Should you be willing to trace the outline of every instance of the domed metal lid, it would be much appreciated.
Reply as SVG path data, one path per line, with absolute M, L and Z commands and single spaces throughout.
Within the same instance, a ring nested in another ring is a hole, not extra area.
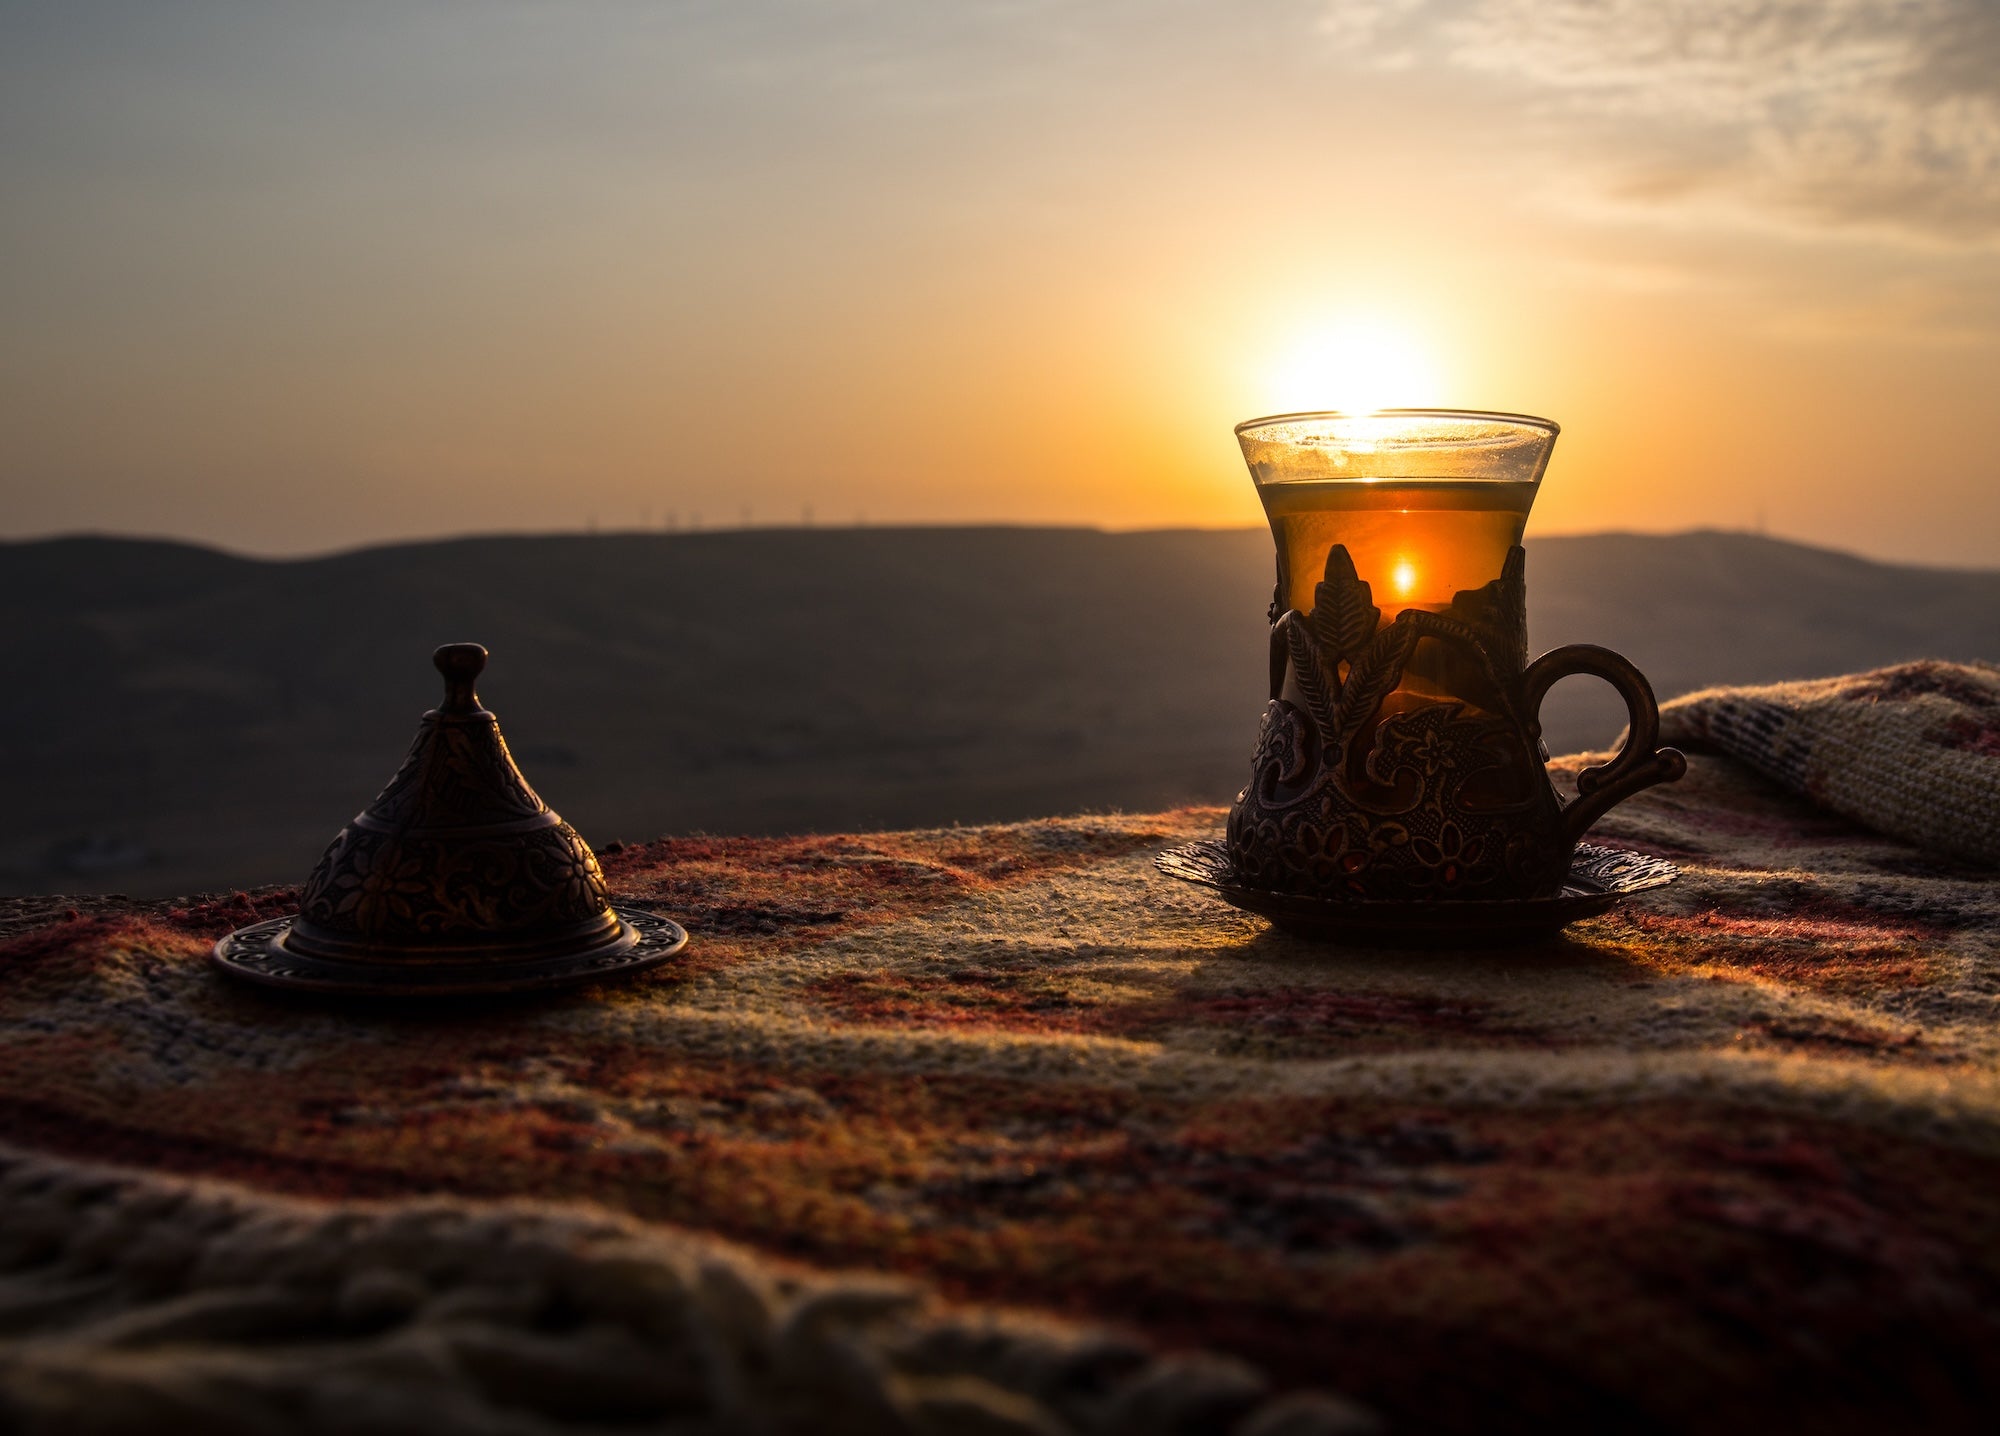
M 494 715 L 480 705 L 474 686 L 489 654 L 478 644 L 451 644 L 437 649 L 433 660 L 446 681 L 445 701 L 425 714 L 407 757 L 381 793 L 337 835 L 305 883 L 297 916 L 240 929 L 217 944 L 213 958 L 226 972 L 272 985 L 381 995 L 501 991 L 566 984 L 637 971 L 677 952 L 687 939 L 679 925 L 651 914 L 612 909 L 598 860 L 583 839 L 534 792 L 511 757 Z

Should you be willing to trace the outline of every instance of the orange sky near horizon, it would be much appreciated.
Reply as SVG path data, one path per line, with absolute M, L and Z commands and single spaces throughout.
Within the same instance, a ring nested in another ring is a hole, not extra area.
M 1636 0 L 1361 0 L 1348 4 L 1022 0 L 938 8 L 897 0 L 651 6 L 610 1 L 273 9 L 193 0 L 184 6 L 19 3 L 0 9 L 0 436 L 0 536 L 87 530 L 174 535 L 269 554 L 472 531 L 822 522 L 1057 522 L 1124 527 L 1255 524 L 1260 515 L 1230 429 L 1252 415 L 1362 401 L 1528 411 L 1564 426 L 1529 533 L 1748 527 L 1892 559 L 2000 567 L 2000 467 L 1987 434 L 2000 350 L 2000 22 L 1971 0 L 1715 0 L 1699 20 Z

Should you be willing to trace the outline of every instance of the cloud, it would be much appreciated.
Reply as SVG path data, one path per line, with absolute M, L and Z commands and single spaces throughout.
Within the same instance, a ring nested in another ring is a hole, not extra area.
M 1700 195 L 1722 197 L 1772 213 L 1944 241 L 1986 243 L 2000 240 L 2000 7 L 1991 0 L 1445 0 L 1351 0 L 1330 6 L 1325 30 L 1353 60 L 1401 64 L 1415 44 L 1428 63 L 1528 91 L 1534 116 L 1564 140 L 1603 155 L 1619 177 L 1608 187 L 1628 202 L 1669 203 Z

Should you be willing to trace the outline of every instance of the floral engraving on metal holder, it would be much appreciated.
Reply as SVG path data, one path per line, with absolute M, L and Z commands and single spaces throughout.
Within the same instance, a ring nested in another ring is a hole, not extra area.
M 1229 815 L 1228 846 L 1246 885 L 1271 891 L 1348 899 L 1493 898 L 1549 894 L 1560 886 L 1570 850 L 1561 840 L 1561 803 L 1542 775 L 1537 731 L 1519 688 L 1525 665 L 1525 551 L 1514 547 L 1499 578 L 1479 589 L 1461 591 L 1443 614 L 1408 608 L 1387 625 L 1343 545 L 1332 548 L 1311 614 L 1284 612 L 1274 628 L 1274 680 L 1280 645 L 1297 702 L 1274 695 L 1263 718 L 1250 781 Z M 1422 643 L 1446 648 L 1480 702 L 1440 701 L 1383 713 Z

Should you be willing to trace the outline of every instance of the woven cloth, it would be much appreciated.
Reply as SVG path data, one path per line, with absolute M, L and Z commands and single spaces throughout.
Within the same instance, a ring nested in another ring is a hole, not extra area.
M 2000 866 L 2000 666 L 1923 661 L 1844 677 L 1749 688 L 1720 688 L 1694 693 L 1664 706 L 1661 715 L 1665 742 L 1724 751 L 1835 812 L 1935 851 Z
M 1366 1410 L 1398 1430 L 1987 1430 L 2000 1375 L 2000 893 L 1989 874 L 1850 825 L 1723 757 L 1695 757 L 1686 779 L 1614 810 L 1594 839 L 1676 859 L 1681 879 L 1528 949 L 1352 952 L 1297 941 L 1153 870 L 1157 850 L 1220 831 L 1218 809 L 897 834 L 663 841 L 604 853 L 619 901 L 680 916 L 696 934 L 682 961 L 638 982 L 549 1000 L 388 1011 L 288 1000 L 227 982 L 204 957 L 225 930 L 289 911 L 297 893 L 274 889 L 192 901 L 14 900 L 0 917 L 0 1269 L 0 1427 L 53 1431 L 155 1430 L 166 1412 L 204 1430 L 596 1431 L 614 1420 L 676 1431 L 1208 1432 L 1274 1436 L 1367 1429 Z

